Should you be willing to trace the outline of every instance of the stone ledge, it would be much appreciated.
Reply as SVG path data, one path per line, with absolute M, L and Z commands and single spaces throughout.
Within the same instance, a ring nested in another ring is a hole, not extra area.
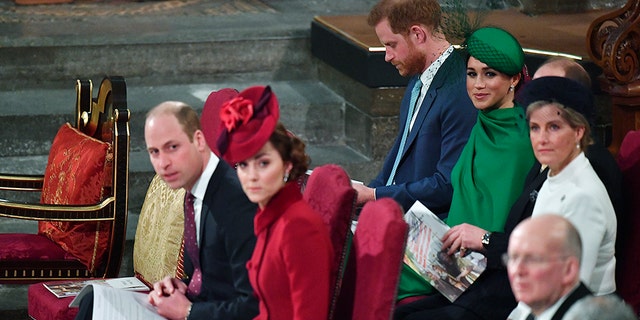
M 358 15 L 354 16 L 316 16 L 311 25 L 311 51 L 314 56 L 360 82 L 368 87 L 401 86 L 406 86 L 408 80 L 400 76 L 395 68 L 385 61 L 385 51 L 378 41 L 374 31 L 366 22 L 366 16 Z

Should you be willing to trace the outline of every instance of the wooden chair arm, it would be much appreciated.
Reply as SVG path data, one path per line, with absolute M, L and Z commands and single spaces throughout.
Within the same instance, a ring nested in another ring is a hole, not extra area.
M 42 175 L 28 175 L 6 174 L 0 174 L 0 190 L 19 191 L 41 191 L 43 186 L 44 176 Z
M 115 201 L 114 197 L 110 197 L 95 205 L 60 205 L 10 202 L 6 200 L 0 200 L 0 216 L 3 217 L 30 220 L 47 220 L 77 222 L 104 221 L 113 221 L 115 218 L 113 208 Z

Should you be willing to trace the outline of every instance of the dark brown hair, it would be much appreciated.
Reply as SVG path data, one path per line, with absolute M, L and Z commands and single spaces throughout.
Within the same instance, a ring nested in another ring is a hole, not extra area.
M 292 168 L 289 173 L 289 181 L 293 181 L 296 180 L 306 173 L 309 166 L 310 160 L 309 156 L 305 152 L 305 143 L 286 129 L 282 123 L 278 122 L 278 123 L 274 131 L 270 136 L 269 140 L 285 162 L 291 162 Z

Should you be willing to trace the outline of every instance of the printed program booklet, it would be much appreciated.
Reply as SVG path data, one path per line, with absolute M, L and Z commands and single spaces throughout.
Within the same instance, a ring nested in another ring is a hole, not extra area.
M 406 264 L 452 302 L 456 300 L 478 277 L 486 269 L 486 257 L 479 252 L 471 252 L 462 257 L 459 253 L 449 256 L 442 248 L 441 238 L 450 228 L 432 212 L 417 200 L 405 215 L 405 221 L 409 224 L 409 229 L 404 259 L 404 263 Z
M 123 278 L 101 279 L 79 280 L 48 282 L 43 284 L 49 291 L 53 293 L 56 297 L 61 298 L 76 296 L 86 286 L 92 284 L 100 284 L 120 289 L 134 291 L 149 291 L 150 289 L 142 281 L 135 277 L 121 277 Z
M 149 303 L 147 294 L 143 293 L 115 288 L 108 285 L 95 283 L 96 284 L 89 284 L 83 288 L 70 304 L 69 307 L 74 308 L 79 307 L 81 301 L 84 296 L 92 292 L 94 296 L 93 313 L 92 320 L 164 320 L 165 318 L 159 315 L 154 307 Z

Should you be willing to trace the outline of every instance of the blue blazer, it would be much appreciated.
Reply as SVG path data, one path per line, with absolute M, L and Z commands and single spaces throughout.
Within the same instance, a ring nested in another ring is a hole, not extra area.
M 242 189 L 236 173 L 226 162 L 221 160 L 218 164 L 210 179 L 202 205 L 200 221 L 200 259 L 203 280 L 201 292 L 194 300 L 189 319 L 253 319 L 258 313 L 258 303 L 249 281 L 246 263 L 251 258 L 256 240 L 253 227 L 253 220 L 258 207 L 249 201 Z M 184 256 L 185 273 L 191 277 L 194 267 L 185 249 Z
M 422 103 L 404 149 L 396 172 L 394 185 L 385 186 L 393 166 L 399 147 L 408 113 L 411 89 L 420 76 L 415 76 L 410 80 L 401 103 L 399 122 L 399 133 L 383 164 L 382 171 L 368 186 L 375 188 L 376 198 L 389 197 L 393 198 L 407 211 L 417 199 L 437 214 L 444 214 L 448 212 L 452 196 L 450 174 L 468 138 L 477 118 L 477 111 L 468 96 L 466 88 L 466 62 L 459 51 L 454 50 L 440 67 L 429 88 Z

